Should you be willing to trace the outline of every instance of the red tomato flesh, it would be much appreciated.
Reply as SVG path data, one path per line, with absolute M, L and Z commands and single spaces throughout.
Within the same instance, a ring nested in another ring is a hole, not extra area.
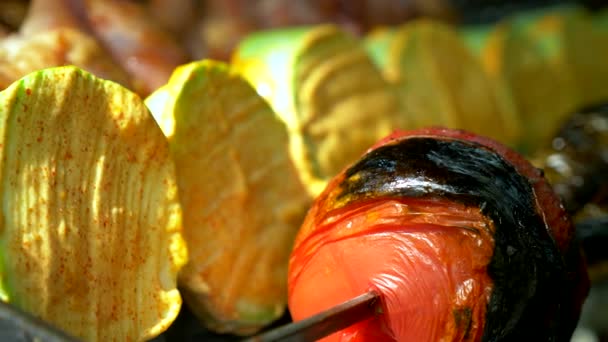
M 322 341 L 391 341 L 396 339 L 406 341 L 458 340 L 468 336 L 478 341 L 483 332 L 485 310 L 493 284 L 485 271 L 492 255 L 494 243 L 492 238 L 493 226 L 476 208 L 468 208 L 460 204 L 434 200 L 395 200 L 374 200 L 330 211 L 321 221 L 308 219 L 302 230 L 308 230 L 307 224 L 316 224 L 314 231 L 298 242 L 290 263 L 289 306 L 294 320 L 303 319 L 374 288 L 383 295 L 384 313 L 327 337 Z

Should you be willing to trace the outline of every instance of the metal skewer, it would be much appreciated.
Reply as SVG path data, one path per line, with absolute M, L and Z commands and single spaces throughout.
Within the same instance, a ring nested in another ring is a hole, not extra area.
M 373 291 L 364 294 L 342 303 L 318 314 L 303 320 L 285 325 L 245 340 L 245 342 L 263 342 L 286 341 L 295 342 L 314 341 L 341 330 L 356 323 L 372 317 L 378 314 L 380 306 L 380 297 L 378 293 Z
M 17 338 L 21 341 L 34 341 L 57 342 L 77 342 L 80 340 L 68 335 L 62 331 L 48 323 L 36 317 L 18 309 L 4 302 L 0 301 L 0 321 L 5 328 L 9 328 L 13 335 L 2 337 L 9 339 Z

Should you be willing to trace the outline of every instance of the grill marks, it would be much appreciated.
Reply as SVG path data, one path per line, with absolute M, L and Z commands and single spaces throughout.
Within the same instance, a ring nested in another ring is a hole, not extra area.
M 407 116 L 398 114 L 401 110 L 399 101 L 395 93 L 391 92 L 389 87 L 364 50 L 353 37 L 349 37 L 332 27 L 324 27 L 310 34 L 294 65 L 294 83 L 295 87 L 294 102 L 297 109 L 299 132 L 299 141 L 306 161 L 302 166 L 312 177 L 325 180 L 361 155 L 367 147 L 395 127 L 403 127 Z M 349 146 L 345 151 L 344 146 Z

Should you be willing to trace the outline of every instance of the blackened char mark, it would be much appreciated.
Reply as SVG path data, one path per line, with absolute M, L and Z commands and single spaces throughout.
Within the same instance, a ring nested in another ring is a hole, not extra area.
M 542 341 L 560 340 L 558 329 L 561 317 L 560 302 L 562 298 L 565 270 L 563 259 L 541 216 L 537 213 L 534 194 L 530 183 L 496 152 L 476 143 L 454 140 L 423 137 L 412 137 L 393 144 L 382 146 L 370 152 L 348 170 L 337 198 L 344 205 L 360 199 L 406 197 L 443 199 L 481 208 L 482 213 L 493 221 L 496 228 L 494 253 L 488 267 L 488 273 L 495 283 L 488 306 L 483 341 L 527 340 Z

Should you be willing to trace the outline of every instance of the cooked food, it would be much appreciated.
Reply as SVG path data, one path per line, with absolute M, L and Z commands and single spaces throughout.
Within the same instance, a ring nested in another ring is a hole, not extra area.
M 512 20 L 514 34 L 523 36 L 532 43 L 542 56 L 545 71 L 537 71 L 531 79 L 547 80 L 534 87 L 544 96 L 550 101 L 546 110 L 538 103 L 529 105 L 530 107 L 536 105 L 535 115 L 531 113 L 523 118 L 524 122 L 529 122 L 527 136 L 529 140 L 535 139 L 535 143 L 530 143 L 529 150 L 533 151 L 541 147 L 565 121 L 568 115 L 583 106 L 591 105 L 598 101 L 602 101 L 608 94 L 602 94 L 604 86 L 598 86 L 598 78 L 602 79 L 601 84 L 605 83 L 606 77 L 605 68 L 597 64 L 602 58 L 597 58 L 601 54 L 602 38 L 587 25 L 588 18 L 586 12 L 577 7 L 565 7 L 549 11 L 528 13 Z M 524 81 L 514 82 L 512 86 L 521 88 Z M 581 46 L 598 46 L 597 50 L 590 50 Z M 518 77 L 527 78 L 518 74 L 514 69 L 512 78 Z M 527 60 L 523 60 L 515 63 L 524 64 Z M 526 80 L 527 87 L 531 84 Z M 519 94 L 520 98 L 527 98 Z
M 425 16 L 441 20 L 454 20 L 455 14 L 449 4 L 442 0 L 410 0 L 406 1 L 376 0 L 301 0 L 297 1 L 283 0 L 263 0 L 254 2 L 246 0 L 208 0 L 201 3 L 196 25 L 191 25 L 189 46 L 194 59 L 209 58 L 228 60 L 240 41 L 256 31 L 332 23 L 349 32 L 360 36 L 379 25 L 397 25 L 414 17 Z M 152 8 L 164 6 L 179 9 L 188 0 L 150 0 Z
M 562 199 L 569 213 L 584 217 L 588 215 L 593 216 L 593 211 L 604 214 L 596 205 L 607 201 L 608 187 L 605 176 L 608 172 L 608 129 L 608 104 L 592 106 L 574 112 L 556 133 L 551 140 L 547 142 L 545 148 L 536 152 L 533 161 L 536 166 L 543 168 L 546 176 L 553 186 L 556 192 Z
M 524 29 L 529 24 L 528 34 L 538 40 L 546 54 L 553 58 L 554 63 L 563 63 L 570 70 L 562 70 L 569 73 L 579 90 L 581 102 L 576 103 L 575 108 L 584 104 L 591 105 L 607 99 L 608 91 L 604 85 L 608 74 L 608 68 L 606 68 L 602 56 L 608 55 L 608 34 L 593 22 L 599 23 L 602 19 L 601 15 L 593 17 L 586 11 L 579 7 L 565 7 L 565 8 L 547 12 L 543 14 L 532 23 L 528 23 L 524 20 Z
M 85 0 L 85 10 L 92 29 L 100 40 L 111 52 L 114 57 L 133 79 L 135 90 L 144 96 L 149 94 L 167 82 L 173 70 L 179 65 L 187 61 L 185 52 L 178 42 L 152 20 L 152 15 L 140 4 L 132 1 L 114 0 Z
M 516 26 L 510 20 L 482 31 L 484 37 L 480 37 L 480 32 L 474 29 L 464 33 L 464 37 L 472 51 L 476 52 L 481 61 L 484 71 L 489 77 L 497 99 L 503 111 L 512 113 L 512 120 L 520 120 L 520 134 L 518 139 L 513 145 L 521 151 L 529 153 L 539 148 L 553 133 L 573 105 L 581 102 L 578 91 L 573 91 L 575 84 L 566 82 L 558 67 L 565 65 L 556 66 L 549 63 L 538 42 Z M 563 46 L 555 48 L 561 50 Z
M 28 15 L 0 10 L 0 90 L 9 87 L 1 96 L 6 141 L 0 141 L 5 182 L 0 237 L 0 297 L 86 340 L 139 340 L 154 337 L 173 321 L 182 301 L 175 288 L 176 276 L 185 302 L 205 326 L 217 332 L 246 335 L 266 327 L 284 312 L 288 298 L 288 258 L 311 198 L 321 195 L 308 217 L 291 259 L 290 298 L 296 320 L 374 287 L 385 296 L 384 314 L 340 333 L 357 339 L 380 340 L 397 337 L 412 340 L 445 338 L 568 339 L 587 289 L 587 276 L 567 217 L 541 175 L 509 150 L 475 136 L 447 130 L 427 130 L 395 137 L 361 157 L 369 146 L 396 128 L 413 129 L 437 125 L 467 129 L 502 142 L 530 156 L 548 141 L 573 109 L 607 97 L 604 42 L 608 37 L 606 13 L 590 16 L 578 7 L 563 7 L 515 16 L 499 24 L 462 28 L 423 18 L 398 27 L 381 27 L 377 24 L 400 24 L 425 12 L 453 19 L 445 1 L 319 1 L 77 0 L 9 0 L 29 5 Z M 606 213 L 603 140 L 604 118 L 594 115 L 572 120 L 573 129 L 555 138 L 549 158 L 540 164 L 575 219 Z M 254 33 L 239 44 L 229 65 L 208 60 L 175 67 L 189 60 L 212 56 L 227 58 L 243 35 L 259 29 L 318 23 L 333 23 Z M 122 84 L 144 98 L 157 124 L 132 92 L 86 73 Z M 570 135 L 584 134 L 585 147 L 570 143 Z M 37 71 L 54 65 L 75 65 L 88 72 L 70 68 Z M 521 332 L 528 326 L 540 331 L 528 336 Z M 185 244 L 179 239 L 183 216 Z
M 1 192 L 2 204 L 0 227 L 0 299 L 48 321 L 72 335 L 88 341 L 143 341 L 159 335 L 174 321 L 181 307 L 181 298 L 177 288 L 177 273 L 186 261 L 187 253 L 181 235 L 181 210 L 178 199 L 175 169 L 163 134 L 138 96 L 113 82 L 102 80 L 74 67 L 59 67 L 35 72 L 16 82 L 0 93 L 0 155 L 2 175 Z
M 466 132 L 443 129 L 426 129 L 395 134 L 382 141 L 334 178 L 312 207 L 296 239 L 289 267 L 289 308 L 295 320 L 301 319 L 374 288 L 383 295 L 382 312 L 375 317 L 328 337 L 325 341 L 372 341 L 507 340 L 568 341 L 575 327 L 589 287 L 589 280 L 579 247 L 573 240 L 574 229 L 558 198 L 538 170 L 516 153 L 493 141 Z
M 479 61 L 468 49 L 455 27 L 436 21 L 423 19 L 412 21 L 396 28 L 384 28 L 371 33 L 365 40 L 371 55 L 383 71 L 385 76 L 398 90 L 407 111 L 415 123 L 408 128 L 418 128 L 436 125 L 453 128 L 465 129 L 481 134 L 491 136 L 505 143 L 515 143 L 520 136 L 520 121 L 510 112 L 501 110 L 492 87 L 491 80 L 484 72 Z
M 309 197 L 289 156 L 287 130 L 268 105 L 236 71 L 222 62 L 203 61 L 180 66 L 174 73 L 168 83 L 148 98 L 147 102 L 168 139 L 176 166 L 179 195 L 184 215 L 184 235 L 189 248 L 190 261 L 181 272 L 179 278 L 184 297 L 191 310 L 210 328 L 217 331 L 244 334 L 255 332 L 280 317 L 286 309 L 286 284 L 288 259 L 295 235 L 310 201 Z
M 19 31 L 11 34 L 0 41 L 0 90 L 4 89 L 25 75 L 46 68 L 67 65 L 75 65 L 99 77 L 117 82 L 125 86 L 130 86 L 130 80 L 127 74 L 115 63 L 107 52 L 87 30 L 82 18 L 78 16 L 78 12 L 73 3 L 66 0 L 33 0 L 25 20 Z
M 372 62 L 360 42 L 333 26 L 322 26 L 265 32 L 250 37 L 240 44 L 233 60 L 235 67 L 240 69 L 260 94 L 270 102 L 276 112 L 286 124 L 289 131 L 291 153 L 303 180 L 312 196 L 319 194 L 329 179 L 348 163 L 353 161 L 372 143 L 396 128 L 406 127 L 409 118 L 403 111 L 397 94 L 389 86 Z
M 46 68 L 58 66 L 71 65 L 77 66 L 104 79 L 111 80 L 126 86 L 130 84 L 129 77 L 115 64 L 103 48 L 90 36 L 85 34 L 81 31 L 70 28 L 61 28 L 25 37 L 13 35 L 0 41 L 0 89 L 4 89 L 20 78 L 30 73 Z

